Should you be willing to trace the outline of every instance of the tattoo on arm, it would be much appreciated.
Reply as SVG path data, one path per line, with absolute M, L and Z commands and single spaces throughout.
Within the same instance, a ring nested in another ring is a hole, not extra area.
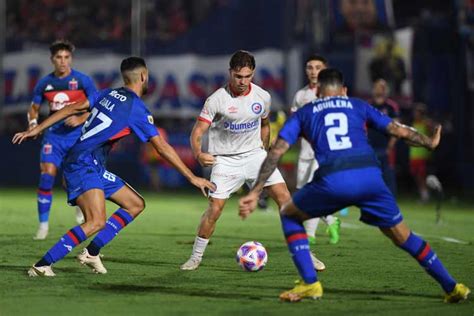
M 408 140 L 409 144 L 413 146 L 424 147 L 432 150 L 432 139 L 429 137 L 418 132 L 415 128 L 398 123 L 393 121 L 387 127 L 388 133 L 394 136 L 402 138 Z
M 270 146 L 270 123 L 268 118 L 264 119 L 262 119 L 261 128 L 261 137 L 263 145 L 266 150 L 268 150 Z
M 266 181 L 274 171 L 276 169 L 278 162 L 283 155 L 290 147 L 288 143 L 279 137 L 278 139 L 268 154 L 260 169 L 259 175 L 256 182 L 254 189 L 260 190 L 264 188 L 263 187 Z

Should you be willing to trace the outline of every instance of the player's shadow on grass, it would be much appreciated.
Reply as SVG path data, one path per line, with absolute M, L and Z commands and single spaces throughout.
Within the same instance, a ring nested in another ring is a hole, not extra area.
M 131 264 L 145 266 L 174 266 L 177 264 L 173 262 L 159 261 L 158 260 L 148 261 L 141 259 L 139 260 L 122 257 L 113 257 L 107 256 L 104 260 L 104 265 L 108 262 L 110 262 L 122 264 Z
M 272 299 L 276 298 L 272 295 L 251 295 L 247 293 L 235 293 L 235 291 L 231 293 L 219 292 L 207 289 L 188 289 L 181 287 L 175 288 L 157 285 L 149 286 L 130 284 L 95 284 L 88 287 L 90 288 L 88 289 L 112 292 L 116 294 L 124 294 L 151 293 L 153 292 L 165 294 L 181 295 L 207 298 L 230 299 L 236 299 L 236 298 L 253 300 Z
M 374 290 L 366 289 L 368 290 L 349 288 L 345 289 L 341 289 L 331 288 L 324 287 L 325 293 L 344 295 L 345 299 L 354 300 L 385 300 L 385 297 L 413 297 L 428 298 L 439 299 L 441 295 L 425 294 L 418 292 L 415 293 L 402 290 L 389 289 L 385 290 Z
M 17 272 L 19 271 L 26 274 L 26 272 L 29 267 L 30 266 L 20 265 L 2 265 L 4 264 L 0 265 L 0 271 L 13 271 Z

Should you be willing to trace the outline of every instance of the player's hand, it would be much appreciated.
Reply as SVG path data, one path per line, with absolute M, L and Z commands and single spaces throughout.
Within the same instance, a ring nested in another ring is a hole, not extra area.
M 431 137 L 431 145 L 430 149 L 433 150 L 439 145 L 441 137 L 441 133 L 442 127 L 441 125 L 436 125 L 438 126 L 435 126 L 433 135 Z
M 259 196 L 259 193 L 255 191 L 250 191 L 247 195 L 239 199 L 239 216 L 243 219 L 245 219 L 256 209 Z
M 190 182 L 195 186 L 201 189 L 202 192 L 205 197 L 208 197 L 207 191 L 214 191 L 217 189 L 216 188 L 215 184 L 212 183 L 206 179 L 199 177 L 194 177 Z
M 197 157 L 197 159 L 199 162 L 201 166 L 206 167 L 214 165 L 215 161 L 215 157 L 212 155 L 208 153 L 200 153 Z
M 84 119 L 81 118 L 83 117 L 76 115 L 72 115 L 68 117 L 64 120 L 65 125 L 73 128 L 78 126 L 84 123 Z
M 16 133 L 13 138 L 12 141 L 13 144 L 20 144 L 25 140 L 29 138 L 35 138 L 40 132 L 39 127 L 38 129 L 37 127 L 30 130 L 24 132 Z

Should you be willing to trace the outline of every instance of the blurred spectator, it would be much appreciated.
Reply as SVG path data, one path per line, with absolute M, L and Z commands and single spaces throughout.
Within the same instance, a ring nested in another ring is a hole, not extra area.
M 385 79 L 395 95 L 401 95 L 401 87 L 403 82 L 406 78 L 405 64 L 402 58 L 401 49 L 395 42 L 392 36 L 388 37 L 386 42 L 383 42 L 376 46 L 375 56 L 370 63 L 369 68 L 370 75 L 372 82 L 381 78 Z
M 414 179 L 419 193 L 421 202 L 427 202 L 429 199 L 429 192 L 426 185 L 427 165 L 431 157 L 431 152 L 423 147 L 416 147 L 410 146 L 409 156 L 410 162 L 410 172 Z M 433 129 L 433 122 L 427 116 L 427 108 L 425 104 L 421 103 L 415 103 L 413 109 L 413 122 L 411 125 L 421 133 L 425 135 L 431 136 Z
M 368 138 L 370 143 L 374 149 L 381 166 L 383 177 L 386 184 L 392 193 L 395 195 L 397 191 L 396 186 L 396 181 L 394 168 L 395 164 L 395 145 L 397 140 L 395 137 L 391 137 L 372 128 L 368 128 Z M 397 103 L 389 98 L 389 88 L 386 81 L 382 79 L 378 79 L 373 83 L 372 99 L 368 102 L 381 112 L 398 121 L 399 113 L 399 107 Z
M 7 40 L 12 40 L 36 43 L 48 43 L 57 38 L 67 38 L 79 46 L 94 46 L 99 41 L 119 39 L 126 39 L 130 37 L 130 23 L 131 1 L 122 1 L 104 0 L 98 1 L 86 0 L 82 1 L 64 0 L 7 0 Z
M 336 9 L 336 27 L 338 31 L 345 32 L 369 32 L 385 30 L 388 28 L 390 18 L 388 17 L 391 11 L 387 8 L 392 5 L 384 0 L 339 0 Z M 376 2 L 379 2 L 378 7 Z

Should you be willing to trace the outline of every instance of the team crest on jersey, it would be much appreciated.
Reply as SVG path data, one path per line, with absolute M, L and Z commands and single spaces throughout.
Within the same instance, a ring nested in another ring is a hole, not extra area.
M 229 113 L 236 113 L 238 112 L 238 108 L 236 106 L 232 105 L 227 108 L 227 109 Z
M 68 87 L 69 85 L 69 90 L 77 90 L 78 88 L 78 82 L 74 77 L 70 82 L 69 80 Z
M 43 147 L 43 153 L 46 154 L 51 154 L 52 152 L 52 145 L 50 144 L 45 144 Z
M 48 84 L 45 89 L 44 91 L 50 91 L 54 89 L 52 85 L 50 84 Z
M 262 113 L 263 109 L 262 105 L 259 103 L 253 103 L 251 107 L 252 111 L 256 114 L 258 114 Z
M 147 116 L 148 121 L 150 124 L 154 124 L 154 120 L 152 116 L 150 115 Z

